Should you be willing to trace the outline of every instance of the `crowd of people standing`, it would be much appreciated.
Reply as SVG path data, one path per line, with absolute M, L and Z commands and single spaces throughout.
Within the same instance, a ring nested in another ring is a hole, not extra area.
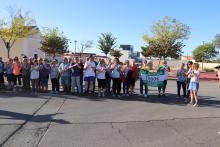
M 21 85 L 24 92 L 48 92 L 48 83 L 50 78 L 52 86 L 51 93 L 60 93 L 60 84 L 65 93 L 70 93 L 79 95 L 86 94 L 95 94 L 96 86 L 96 80 L 98 83 L 98 96 L 112 95 L 114 97 L 129 96 L 134 93 L 135 85 L 137 79 L 140 79 L 140 91 L 139 96 L 147 98 L 148 96 L 148 85 L 145 79 L 142 78 L 141 73 L 147 73 L 151 70 L 146 59 L 140 67 L 134 62 L 130 63 L 128 60 L 123 63 L 121 63 L 117 57 L 112 61 L 110 58 L 95 60 L 92 55 L 84 61 L 77 57 L 71 58 L 64 58 L 63 63 L 58 63 L 57 59 L 49 63 L 47 59 L 38 59 L 24 57 L 22 61 L 21 61 L 16 57 L 5 62 L 4 63 L 0 57 L 0 88 L 4 87 L 4 72 L 8 82 L 7 87 L 11 90 L 18 90 Z M 180 67 L 176 72 L 177 82 L 177 94 L 180 98 L 180 92 L 182 87 L 183 93 L 183 97 L 186 101 L 190 98 L 190 103 L 198 107 L 198 98 L 197 94 L 199 87 L 199 64 L 190 62 L 187 63 L 187 69 L 183 62 Z M 164 73 L 164 80 L 162 85 L 158 86 L 158 97 L 165 97 L 168 74 L 171 68 L 167 65 L 167 61 L 163 61 L 157 68 L 157 73 Z

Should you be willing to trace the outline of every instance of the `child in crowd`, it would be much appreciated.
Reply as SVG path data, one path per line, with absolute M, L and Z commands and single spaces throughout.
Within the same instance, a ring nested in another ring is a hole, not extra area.
M 105 95 L 104 91 L 105 93 L 106 81 L 106 70 L 105 63 L 104 59 L 101 59 L 99 64 L 98 65 L 96 69 L 97 74 L 98 86 L 98 95 L 99 97 L 102 96 L 104 97 Z
M 189 75 L 191 78 L 190 82 L 189 87 L 191 98 L 190 105 L 191 103 L 194 107 L 198 107 L 198 95 L 199 85 L 199 81 L 200 71 L 197 69 L 199 69 L 199 65 L 198 63 L 194 63 L 192 67 L 192 70 Z

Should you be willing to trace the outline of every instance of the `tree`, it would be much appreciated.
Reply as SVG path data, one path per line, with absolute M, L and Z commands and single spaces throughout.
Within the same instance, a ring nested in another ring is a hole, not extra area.
M 214 44 L 216 48 L 220 48 L 220 34 L 217 34 L 214 39 Z
M 53 58 L 58 54 L 62 54 L 68 52 L 68 46 L 69 40 L 65 37 L 63 32 L 59 31 L 58 27 L 53 29 L 47 29 L 43 35 L 43 38 L 41 42 L 42 45 L 43 46 L 39 49 L 46 53 L 53 56 Z
M 98 47 L 106 56 L 107 58 L 108 53 L 116 47 L 116 38 L 114 37 L 113 36 L 111 33 L 102 33 L 100 37 L 99 35 L 98 46 Z
M 146 44 L 146 46 L 142 47 L 142 55 L 146 57 L 147 56 L 157 57 L 160 59 L 164 59 L 168 57 L 174 58 L 178 58 L 182 53 L 182 49 L 185 45 L 184 46 L 183 42 L 186 38 L 187 40 L 190 33 L 190 27 L 185 24 L 184 24 L 177 20 L 167 16 L 162 20 L 160 20 L 153 24 L 152 29 L 152 36 L 145 34 L 143 37 L 143 39 Z
M 113 49 L 110 51 L 110 55 L 116 58 L 120 58 L 123 54 L 119 51 L 121 50 L 117 50 Z
M 198 46 L 194 51 L 193 49 L 192 55 L 193 53 L 193 58 L 198 62 L 209 61 L 213 58 L 217 56 L 218 52 L 218 51 L 215 50 L 215 47 L 213 43 L 205 43 L 205 44 Z
M 87 49 L 91 48 L 93 44 L 93 41 L 89 40 L 85 41 L 83 41 L 81 42 L 81 46 L 79 50 L 80 52 L 80 56 L 81 58 L 81 54 Z
M 9 21 L 8 21 L 5 19 L 1 19 L 0 22 L 0 37 L 4 43 L 5 46 L 7 50 L 8 58 L 10 58 L 10 53 L 11 49 L 16 41 L 19 39 L 21 39 L 34 34 L 38 32 L 38 28 L 36 26 L 35 21 L 33 18 L 29 17 L 30 12 L 25 12 L 25 14 L 22 14 L 22 12 L 20 8 L 15 14 L 11 13 L 10 16 L 11 14 Z

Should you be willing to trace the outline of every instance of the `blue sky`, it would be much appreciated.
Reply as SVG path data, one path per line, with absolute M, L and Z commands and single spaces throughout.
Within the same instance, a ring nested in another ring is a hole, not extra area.
M 39 28 L 46 27 L 52 28 L 55 27 L 59 27 L 73 43 L 75 39 L 79 42 L 83 40 L 93 40 L 95 44 L 92 49 L 91 49 L 86 52 L 94 52 L 98 53 L 100 52 L 97 48 L 97 40 L 100 33 L 111 32 L 117 39 L 118 46 L 121 44 L 133 44 L 136 51 L 140 51 L 140 48 L 144 43 L 141 36 L 146 32 L 150 33 L 151 27 L 154 22 L 166 16 L 171 16 L 190 26 L 191 30 L 191 34 L 188 40 L 184 41 L 186 46 L 183 50 L 185 55 L 190 55 L 192 50 L 194 49 L 204 41 L 208 42 L 212 41 L 215 35 L 220 32 L 220 14 L 219 12 L 220 0 L 5 0 L 1 1 L 0 10 L 0 16 L 4 18 L 7 13 L 7 9 L 9 6 L 15 8 L 21 8 L 25 11 L 30 10 L 35 18 L 39 27 Z M 69 45 L 74 50 L 74 43 Z

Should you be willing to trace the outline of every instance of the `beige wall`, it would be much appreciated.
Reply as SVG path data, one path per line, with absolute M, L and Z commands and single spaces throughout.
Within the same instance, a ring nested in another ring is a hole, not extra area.
M 24 39 L 20 39 L 16 41 L 10 51 L 10 57 L 13 58 L 16 56 L 20 57 L 20 56 L 23 52 L 24 43 L 23 45 Z M 3 57 L 3 60 L 7 60 L 8 58 L 7 51 L 5 46 L 2 40 L 0 42 L 0 56 Z
M 26 38 L 17 40 L 11 49 L 10 53 L 10 57 L 13 58 L 16 56 L 21 57 L 22 54 L 24 54 L 29 57 L 33 57 L 34 53 L 37 53 L 38 55 L 38 57 L 45 58 L 45 54 L 41 51 L 39 49 L 41 46 L 40 42 L 41 40 L 41 36 L 40 32 L 37 34 L 33 35 Z M 2 40 L 0 38 L 0 56 L 3 57 L 3 60 L 7 60 L 8 59 L 7 55 L 7 51 L 4 44 Z
M 40 58 L 45 58 L 45 53 L 38 49 L 41 47 L 41 35 L 39 32 L 38 34 L 30 36 L 24 40 L 24 54 L 29 57 L 33 57 L 35 53 L 39 55 L 37 56 Z

